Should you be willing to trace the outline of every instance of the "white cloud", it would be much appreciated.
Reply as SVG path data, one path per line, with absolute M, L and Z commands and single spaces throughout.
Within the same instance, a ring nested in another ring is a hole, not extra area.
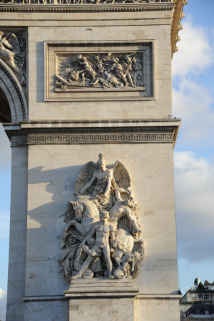
M 186 151 L 188 152 L 175 152 L 175 180 L 176 202 L 177 229 L 178 233 L 179 256 L 188 260 L 190 263 L 203 260 L 206 261 L 214 260 L 213 251 L 214 237 L 213 233 L 214 223 L 214 166 L 205 159 L 203 158 L 197 158 L 192 152 Z
M 0 124 L 0 160 L 0 170 L 2 170 L 6 168 L 11 166 L 11 153 L 10 142 L 4 130 L 2 125 Z
M 0 299 L 1 299 L 5 296 L 6 292 L 1 289 L 0 290 Z
M 179 136 L 181 139 L 180 143 L 183 143 L 185 138 L 185 143 L 195 143 L 199 145 L 213 144 L 214 133 L 213 129 L 214 117 L 214 110 L 212 110 L 212 106 L 214 99 L 209 92 L 207 88 L 200 84 L 200 77 L 199 73 L 204 71 L 205 69 L 214 65 L 214 57 L 213 50 L 209 44 L 211 42 L 207 33 L 202 27 L 193 25 L 189 18 L 184 24 L 184 28 L 181 34 L 181 41 L 179 44 L 179 52 L 174 55 L 173 62 L 173 75 L 178 77 L 173 79 L 177 86 L 173 88 L 173 115 L 182 119 L 181 131 L 180 131 Z
M 0 239 L 7 238 L 9 237 L 9 229 L 10 217 L 10 213 L 2 211 L 0 211 L 0 223 L 1 221 L 0 228 Z
M 182 118 L 181 134 L 185 135 L 185 141 L 189 141 L 190 143 L 194 141 L 198 144 L 203 143 L 207 144 L 205 139 L 213 140 L 214 134 L 213 128 L 214 120 L 214 112 L 211 108 L 214 99 L 213 99 L 205 87 L 189 82 L 188 80 L 183 80 L 180 84 L 179 90 L 173 88 L 173 114 L 177 117 Z
M 173 60 L 172 62 L 173 66 L 172 71 L 173 76 L 183 76 L 189 73 L 199 73 L 208 67 L 213 61 L 213 50 L 209 43 L 208 37 L 204 28 L 200 26 L 193 26 L 188 16 L 183 24 L 183 30 L 178 34 L 181 38 L 181 42 L 177 44 L 179 52 L 174 54 Z
M 6 292 L 1 289 L 0 290 L 0 319 L 1 321 L 5 321 L 6 315 Z

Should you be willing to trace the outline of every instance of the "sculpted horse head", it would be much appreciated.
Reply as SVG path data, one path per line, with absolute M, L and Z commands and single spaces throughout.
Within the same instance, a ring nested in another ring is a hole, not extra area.
M 77 197 L 75 201 L 70 201 L 70 202 L 72 205 L 75 216 L 77 221 L 81 223 L 86 231 L 91 229 L 91 224 L 95 223 L 95 222 L 99 221 L 99 212 L 96 205 L 90 200 L 88 196 L 85 196 L 77 195 Z

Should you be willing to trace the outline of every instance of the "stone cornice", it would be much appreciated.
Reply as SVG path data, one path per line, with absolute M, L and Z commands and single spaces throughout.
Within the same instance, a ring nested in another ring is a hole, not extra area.
M 125 11 L 129 12 L 136 11 L 161 11 L 172 10 L 174 5 L 171 1 L 168 3 L 157 3 L 153 4 L 147 3 L 136 4 L 132 3 L 128 4 L 120 4 L 116 3 L 112 4 L 86 4 L 88 5 L 80 4 L 73 4 L 69 5 L 63 4 L 60 5 L 56 4 L 51 4 L 47 5 L 41 4 L 16 4 L 18 3 L 10 4 L 5 4 L 7 3 L 0 4 L 0 11 L 17 12 L 75 12 L 112 12 Z
M 101 299 L 120 298 L 127 298 L 125 297 L 135 298 L 135 300 L 179 300 L 180 296 L 170 295 L 138 295 L 137 291 L 118 292 L 114 291 L 116 292 L 93 293 L 81 293 L 83 292 L 77 293 L 69 294 L 69 296 L 45 296 L 33 297 L 31 296 L 27 297 L 23 297 L 22 300 L 27 303 L 28 302 L 32 302 L 51 301 L 63 301 L 75 299 L 98 299 L 103 298 Z
M 138 127 L 138 126 L 142 127 L 171 126 L 175 126 L 179 127 L 182 119 L 161 118 L 159 119 L 123 119 L 91 120 L 48 120 L 40 121 L 40 120 L 20 122 L 21 128 L 26 130 L 31 129 L 32 130 L 36 128 L 48 129 L 53 128 L 85 128 L 113 128 L 117 127 L 121 128 L 130 127 Z M 8 123 L 3 126 L 8 126 Z
M 86 121 L 77 120 L 69 121 L 31 121 L 21 122 L 19 127 L 17 124 L 4 124 L 4 127 L 7 134 L 11 141 L 11 146 L 41 145 L 48 144 L 110 144 L 114 143 L 118 144 L 125 143 L 171 143 L 175 144 L 177 135 L 181 121 L 180 119 L 136 119 L 130 120 L 106 120 L 100 121 L 96 120 Z

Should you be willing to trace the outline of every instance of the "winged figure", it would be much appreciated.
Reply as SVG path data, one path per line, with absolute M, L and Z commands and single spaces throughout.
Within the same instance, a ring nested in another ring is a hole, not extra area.
M 115 194 L 116 201 L 119 197 L 119 193 L 122 192 L 126 193 L 130 193 L 127 189 L 131 187 L 131 181 L 129 173 L 125 166 L 121 162 L 117 161 L 113 166 L 107 166 L 108 162 L 105 159 L 103 154 L 101 153 L 98 160 L 96 165 L 93 161 L 89 162 L 82 167 L 79 173 L 76 181 L 75 190 L 76 193 L 86 195 L 91 195 L 94 197 L 98 196 L 102 196 L 106 198 L 110 198 L 110 194 Z
M 67 224 L 64 230 L 61 246 L 63 252 L 61 253 L 59 262 L 65 277 L 72 280 L 79 278 L 105 277 L 121 279 L 125 277 L 136 278 L 140 271 L 144 256 L 144 242 L 139 238 L 141 233 L 141 226 L 137 212 L 138 208 L 137 203 L 131 189 L 131 181 L 129 173 L 126 167 L 120 161 L 116 161 L 114 165 L 109 165 L 101 152 L 97 164 L 92 161 L 85 164 L 81 169 L 76 179 L 75 192 L 76 201 L 70 201 L 67 210 L 63 215 Z
M 24 53 L 22 51 L 21 53 L 19 42 L 16 35 L 12 32 L 11 32 L 4 34 L 1 30 L 0 33 L 0 58 L 6 62 L 19 76 L 21 80 L 21 84 L 24 86 L 26 85 L 26 81 L 25 74 L 23 70 L 26 58 Z

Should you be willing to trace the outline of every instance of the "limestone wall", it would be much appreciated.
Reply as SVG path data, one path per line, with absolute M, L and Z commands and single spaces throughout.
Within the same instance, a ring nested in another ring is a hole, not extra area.
M 28 206 L 27 239 L 26 275 L 25 296 L 54 295 L 62 295 L 69 285 L 60 273 L 58 261 L 60 250 L 60 241 L 65 224 L 59 216 L 65 211 L 68 200 L 72 200 L 77 174 L 81 166 L 90 160 L 96 161 L 100 151 L 104 151 L 106 159 L 112 164 L 119 159 L 129 170 L 132 182 L 132 186 L 140 207 L 139 215 L 142 226 L 142 235 L 146 245 L 146 255 L 140 276 L 134 281 L 140 284 L 140 294 L 172 294 L 178 289 L 177 274 L 176 236 L 175 223 L 174 200 L 173 159 L 172 155 L 173 148 L 171 144 L 132 144 L 114 145 L 109 144 L 105 145 L 75 145 L 71 146 L 63 145 L 29 146 L 28 176 Z

